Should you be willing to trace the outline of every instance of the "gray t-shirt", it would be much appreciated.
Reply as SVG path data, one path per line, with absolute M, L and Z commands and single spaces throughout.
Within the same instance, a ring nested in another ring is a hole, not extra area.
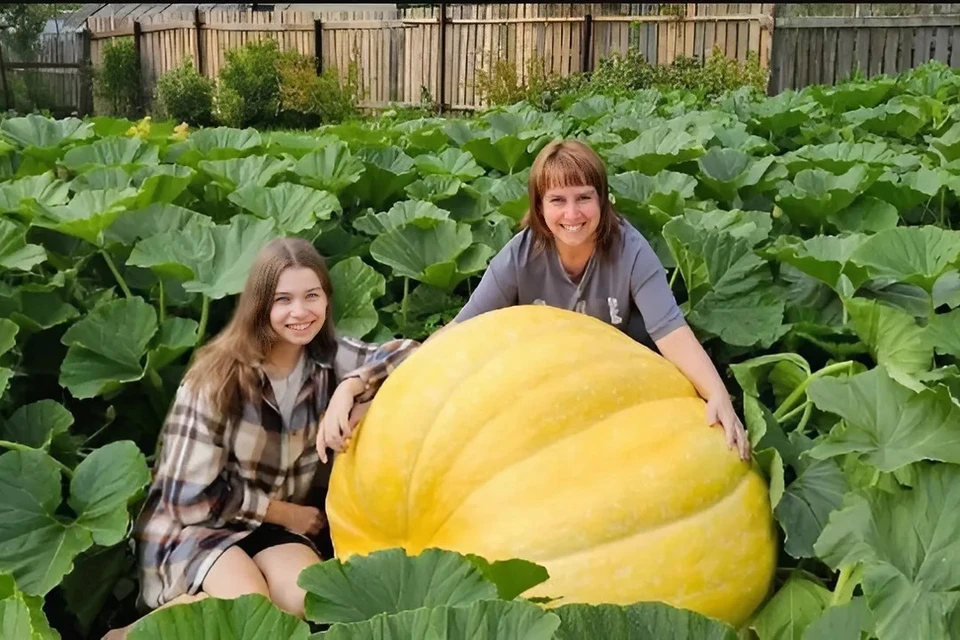
M 479 285 L 455 319 L 460 322 L 489 311 L 513 305 L 544 304 L 588 314 L 620 329 L 639 342 L 650 345 L 650 339 L 657 340 L 687 323 L 668 284 L 664 268 L 646 238 L 630 224 L 620 220 L 621 235 L 607 260 L 602 260 L 595 254 L 588 263 L 579 284 L 573 282 L 564 269 L 554 248 L 550 247 L 538 253 L 534 250 L 532 233 L 526 229 L 515 235 L 491 261 L 484 274 Z

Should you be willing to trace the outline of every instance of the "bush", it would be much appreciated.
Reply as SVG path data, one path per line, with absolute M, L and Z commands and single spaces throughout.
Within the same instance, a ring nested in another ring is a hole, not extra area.
M 280 87 L 278 65 L 281 54 L 276 40 L 268 39 L 261 42 L 251 42 L 242 47 L 225 51 L 226 65 L 220 72 L 217 96 L 217 108 L 219 120 L 226 125 L 240 128 L 248 126 L 269 124 L 277 117 L 280 101 Z
M 278 65 L 280 84 L 280 113 L 282 121 L 286 126 L 306 128 L 322 124 L 339 123 L 359 113 L 358 104 L 362 96 L 359 63 L 350 61 L 346 78 L 342 82 L 336 68 L 325 68 L 318 77 L 316 73 L 316 57 L 291 51 L 281 54 Z
M 141 74 L 134 43 L 131 38 L 120 38 L 108 42 L 104 48 L 102 65 L 94 71 L 94 85 L 97 96 L 106 102 L 108 115 L 130 117 L 138 116 L 142 109 Z
M 213 122 L 213 107 L 214 83 L 196 71 L 192 59 L 188 58 L 182 65 L 161 75 L 157 82 L 156 95 L 158 114 L 165 118 L 170 118 L 197 126 L 206 126 Z
M 677 90 L 686 90 L 705 98 L 715 98 L 727 91 L 731 91 L 747 86 L 765 93 L 768 79 L 768 72 L 760 64 L 759 57 L 756 52 L 748 52 L 747 61 L 742 63 L 726 56 L 722 49 L 715 45 L 709 58 L 704 62 L 689 57 L 678 57 L 673 64 L 651 65 L 636 48 L 631 48 L 625 56 L 616 53 L 603 59 L 593 74 L 586 89 L 592 92 L 606 93 L 629 92 L 650 88 L 666 91 Z

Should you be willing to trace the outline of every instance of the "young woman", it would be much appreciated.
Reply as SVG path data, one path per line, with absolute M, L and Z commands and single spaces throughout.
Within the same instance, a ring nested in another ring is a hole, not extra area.
M 587 145 L 577 140 L 561 140 L 550 143 L 537 155 L 529 176 L 530 208 L 522 223 L 523 229 L 494 257 L 467 303 L 449 326 L 492 310 L 516 304 L 545 304 L 584 313 L 614 325 L 638 341 L 653 346 L 684 373 L 707 403 L 707 424 L 722 424 L 729 447 L 736 446 L 744 461 L 750 456 L 748 436 L 732 405 L 730 397 L 717 370 L 688 325 L 668 285 L 663 266 L 644 236 L 614 211 L 609 199 L 605 166 L 597 154 Z
M 256 258 L 230 324 L 196 355 L 196 360 L 183 379 L 166 422 L 154 478 L 135 528 L 141 579 L 140 605 L 150 609 L 209 596 L 229 599 L 258 592 L 289 613 L 303 617 L 305 593 L 296 583 L 301 571 L 321 558 L 312 538 L 326 526 L 323 512 L 311 503 L 322 505 L 322 497 L 310 494 L 326 481 L 329 471 L 327 447 L 339 451 L 359 418 L 350 411 L 372 399 L 384 379 L 418 344 L 411 340 L 392 340 L 378 347 L 335 335 L 332 317 L 332 286 L 325 262 L 308 241 L 287 237 L 268 244 Z

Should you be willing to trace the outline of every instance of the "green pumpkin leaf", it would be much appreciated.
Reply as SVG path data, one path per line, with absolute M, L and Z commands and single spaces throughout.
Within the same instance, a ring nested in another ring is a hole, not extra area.
M 62 365 L 59 382 L 77 398 L 88 398 L 111 392 L 123 384 L 140 380 L 145 373 L 143 360 L 147 347 L 157 330 L 157 321 L 155 309 L 140 297 L 128 299 L 117 299 L 103 304 L 70 327 L 64 334 L 61 341 L 69 347 Z
M 823 611 L 829 604 L 831 592 L 821 585 L 798 574 L 794 574 L 787 581 L 772 597 L 757 614 L 750 627 L 758 634 L 760 640 L 776 640 L 789 638 L 800 640 L 808 627 L 819 618 Z
M 813 381 L 808 388 L 809 396 L 819 409 L 836 414 L 844 420 L 808 453 L 819 460 L 854 453 L 882 472 L 892 472 L 923 459 L 960 464 L 960 441 L 956 436 L 956 425 L 960 423 L 960 407 L 954 402 L 946 388 L 942 387 L 915 392 L 896 381 L 881 367 L 843 379 L 824 378 Z
M 379 321 L 379 316 L 374 301 L 386 293 L 386 279 L 372 267 L 363 262 L 361 258 L 354 256 L 337 263 L 329 270 L 334 291 L 333 302 L 334 323 L 338 333 L 355 338 L 362 338 L 376 327 Z
M 955 534 L 960 516 L 960 472 L 955 465 L 919 466 L 912 488 L 867 488 L 848 495 L 841 510 L 834 514 L 816 545 L 817 555 L 833 568 L 859 563 L 863 569 L 862 590 L 875 622 L 874 635 L 880 640 L 898 640 L 904 638 L 947 638 L 956 633 L 956 607 L 960 597 L 956 590 L 957 578 L 960 573 L 960 541 Z M 913 437 L 919 441 L 925 435 L 917 430 Z
M 673 640 L 737 640 L 736 632 L 727 625 L 697 613 L 654 602 L 644 602 L 623 606 L 608 604 L 597 605 L 575 604 L 563 605 L 551 611 L 560 618 L 560 625 L 553 640 L 607 640 L 612 638 L 635 640 L 659 640 L 667 637 Z
M 320 623 L 344 623 L 365 621 L 384 613 L 391 614 L 427 608 L 462 605 L 482 600 L 497 599 L 497 590 L 467 558 L 457 553 L 436 549 L 429 549 L 416 556 L 408 556 L 403 549 L 388 549 L 363 556 L 352 557 L 345 562 L 335 559 L 312 565 L 301 573 L 297 583 L 306 590 L 306 615 L 309 620 Z M 416 634 L 409 637 L 423 637 Z
M 329 220 L 332 213 L 341 211 L 340 203 L 333 194 L 301 185 L 286 182 L 275 186 L 265 188 L 254 185 L 243 186 L 229 195 L 228 199 L 260 218 L 276 220 L 279 232 L 292 235 L 311 228 L 320 220 Z
M 77 519 L 72 521 L 57 514 L 61 505 L 61 472 L 55 461 L 45 453 L 38 451 L 11 451 L 0 456 L 0 571 L 11 572 L 23 592 L 43 596 L 57 586 L 71 569 L 75 557 L 95 544 L 112 545 L 123 539 L 129 526 L 129 503 L 149 482 L 150 474 L 143 454 L 133 442 L 125 441 L 111 443 L 95 450 L 78 466 L 70 483 L 70 506 L 77 512 Z
M 13 270 L 30 271 L 33 267 L 46 261 L 47 257 L 46 251 L 41 245 L 28 244 L 25 238 L 26 230 L 11 220 L 0 218 L 0 267 Z
M 0 439 L 25 445 L 32 448 L 43 450 L 48 450 L 53 439 L 58 435 L 67 432 L 74 422 L 74 417 L 62 404 L 50 399 L 45 399 L 18 407 L 0 428 Z
M 850 261 L 866 269 L 871 278 L 886 278 L 919 286 L 929 294 L 940 277 L 960 263 L 960 231 L 951 231 L 932 226 L 917 227 L 899 227 L 879 232 L 865 240 L 850 256 Z
M 507 602 L 496 600 L 492 601 L 480 601 L 464 606 L 442 606 L 405 611 L 392 615 L 382 615 L 362 622 L 334 625 L 323 636 L 324 640 L 405 640 L 413 638 L 429 638 L 433 640 L 460 640 L 466 638 L 473 640 L 552 640 L 560 621 L 556 615 L 544 611 L 534 604 L 521 601 Z
M 174 606 L 159 610 L 137 621 L 128 636 L 129 640 L 167 640 L 171 638 L 195 638 L 205 640 L 258 640 L 266 636 L 288 640 L 308 640 L 310 636 L 309 626 L 299 619 L 280 610 L 262 595 L 252 594 L 232 599 L 207 599 L 185 606 Z

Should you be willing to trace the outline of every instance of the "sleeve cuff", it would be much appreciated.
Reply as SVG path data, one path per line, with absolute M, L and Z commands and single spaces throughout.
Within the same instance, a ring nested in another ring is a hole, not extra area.
M 240 511 L 237 517 L 240 521 L 250 525 L 259 526 L 264 522 L 269 504 L 270 500 L 266 493 L 261 490 L 246 486 Z

